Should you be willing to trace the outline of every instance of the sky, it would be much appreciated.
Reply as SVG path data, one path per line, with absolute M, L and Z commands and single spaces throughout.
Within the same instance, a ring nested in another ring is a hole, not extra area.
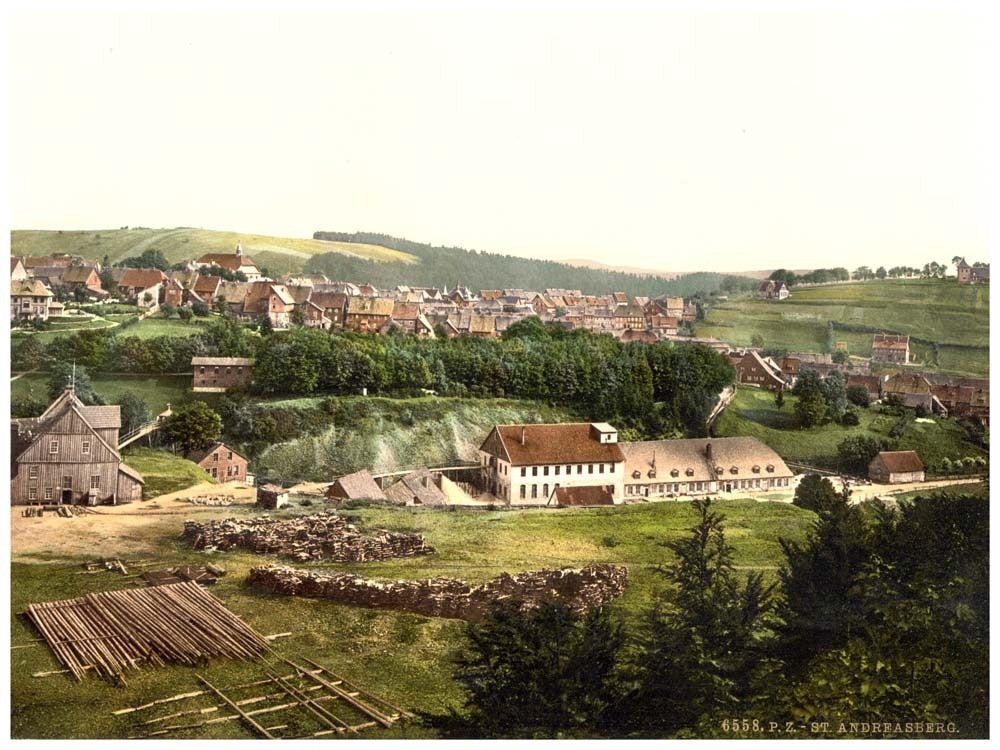
M 320 230 L 382 232 L 419 241 L 551 259 L 586 258 L 609 264 L 677 271 L 906 264 L 987 258 L 997 235 L 992 214 L 996 26 L 987 3 L 777 2 L 476 4 L 470 9 L 447 3 L 297 5 L 260 3 L 19 5 L 8 18 L 9 220 L 14 229 L 82 229 L 189 226 L 301 238 Z

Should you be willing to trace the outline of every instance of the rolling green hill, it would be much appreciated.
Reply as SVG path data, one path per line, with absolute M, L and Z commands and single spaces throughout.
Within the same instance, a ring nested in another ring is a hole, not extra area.
M 704 272 L 688 274 L 675 279 L 572 265 L 564 263 L 454 247 L 434 246 L 384 234 L 327 232 L 314 232 L 314 238 L 337 242 L 377 244 L 419 258 L 419 263 L 407 264 L 395 262 L 381 263 L 340 253 L 315 255 L 306 262 L 306 269 L 329 277 L 368 281 L 384 288 L 401 284 L 436 287 L 466 286 L 473 290 L 513 288 L 540 290 L 547 288 L 579 289 L 585 294 L 604 294 L 620 290 L 630 296 L 656 296 L 664 294 L 683 296 L 720 291 L 748 291 L 757 287 L 758 281 L 740 276 Z M 629 248 L 621 248 L 622 257 L 627 257 Z
M 960 285 L 955 280 L 887 280 L 792 289 L 792 296 L 781 302 L 744 298 L 732 299 L 711 309 L 706 320 L 695 325 L 698 336 L 713 336 L 736 345 L 750 345 L 755 333 L 763 338 L 765 347 L 814 352 L 830 351 L 829 320 L 835 324 L 831 343 L 846 342 L 851 355 L 869 357 L 871 353 L 872 331 L 877 330 L 911 335 L 911 350 L 922 368 L 979 375 L 986 373 L 989 362 L 989 289 L 985 287 Z
M 340 253 L 350 257 L 381 262 L 390 261 L 404 265 L 417 260 L 411 255 L 374 244 L 335 242 L 313 239 L 289 238 L 192 228 L 157 229 L 136 228 L 129 229 L 74 231 L 18 230 L 11 231 L 11 251 L 13 255 L 43 255 L 53 253 L 69 253 L 100 261 L 106 256 L 114 263 L 151 249 L 157 249 L 172 263 L 196 258 L 205 253 L 232 253 L 238 241 L 242 244 L 244 253 L 274 273 L 299 272 L 309 258 L 316 254 Z

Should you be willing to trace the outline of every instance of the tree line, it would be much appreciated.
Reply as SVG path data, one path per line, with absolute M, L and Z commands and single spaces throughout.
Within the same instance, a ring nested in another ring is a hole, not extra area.
M 448 738 L 693 737 L 741 738 L 810 737 L 984 737 L 988 736 L 989 620 L 987 504 L 982 498 L 931 496 L 891 508 L 879 502 L 854 506 L 826 480 L 811 476 L 796 495 L 796 504 L 818 514 L 804 543 L 781 540 L 783 559 L 776 580 L 768 582 L 759 572 L 740 574 L 721 514 L 706 500 L 692 503 L 696 519 L 687 536 L 665 543 L 675 561 L 659 569 L 663 583 L 651 606 L 628 622 L 614 605 L 581 614 L 554 600 L 524 612 L 515 600 L 498 606 L 484 623 L 466 625 L 464 647 L 455 662 L 454 678 L 462 688 L 462 702 L 443 713 L 424 713 L 423 721 Z M 874 733 L 850 728 L 860 722 L 879 724 Z
M 464 286 L 474 290 L 517 288 L 541 291 L 546 288 L 569 288 L 596 295 L 622 291 L 631 297 L 669 295 L 692 296 L 697 293 L 753 291 L 759 282 L 751 278 L 713 273 L 692 273 L 673 279 L 573 266 L 553 261 L 532 259 L 453 247 L 433 246 L 383 234 L 359 232 L 351 233 L 316 231 L 312 237 L 319 240 L 373 244 L 408 253 L 420 259 L 419 263 L 374 261 L 339 253 L 330 253 L 312 256 L 305 264 L 305 272 L 324 274 L 330 278 L 368 282 L 380 287 L 392 288 L 399 284 L 434 288 Z
M 284 331 L 260 332 L 226 319 L 214 320 L 189 337 L 164 336 L 145 339 L 100 329 L 79 331 L 44 344 L 32 336 L 13 347 L 13 367 L 22 371 L 75 363 L 92 371 L 160 374 L 189 372 L 193 356 L 253 357 L 255 361 L 253 395 L 266 396 L 356 395 L 365 392 L 375 395 L 413 396 L 433 392 L 443 396 L 483 398 L 502 397 L 541 401 L 571 407 L 585 419 L 617 420 L 625 435 L 662 436 L 703 433 L 706 417 L 718 393 L 735 380 L 735 372 L 722 355 L 700 345 L 623 343 L 608 335 L 581 330 L 567 331 L 530 317 L 511 326 L 501 340 L 467 337 L 424 339 L 398 332 L 384 336 L 346 332 L 332 332 L 296 326 Z

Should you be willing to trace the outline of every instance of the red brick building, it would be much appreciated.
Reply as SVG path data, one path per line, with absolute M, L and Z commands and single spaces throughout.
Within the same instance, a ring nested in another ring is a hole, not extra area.
M 193 357 L 192 361 L 193 381 L 193 392 L 225 392 L 227 388 L 248 385 L 252 382 L 253 360 L 248 358 L 228 357 Z
M 248 460 L 221 442 L 217 442 L 209 448 L 189 453 L 186 458 L 197 464 L 209 474 L 220 482 L 228 482 L 233 481 L 246 482 Z

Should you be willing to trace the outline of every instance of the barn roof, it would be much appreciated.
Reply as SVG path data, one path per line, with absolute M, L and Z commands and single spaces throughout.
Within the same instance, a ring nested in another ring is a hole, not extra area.
M 352 499 L 364 498 L 369 499 L 386 499 L 386 496 L 366 468 L 354 473 L 343 476 L 335 481 L 330 489 L 339 488 L 347 498 Z
M 886 468 L 892 473 L 906 473 L 923 471 L 925 467 L 916 451 L 882 451 L 876 457 L 875 461 L 881 461 Z

